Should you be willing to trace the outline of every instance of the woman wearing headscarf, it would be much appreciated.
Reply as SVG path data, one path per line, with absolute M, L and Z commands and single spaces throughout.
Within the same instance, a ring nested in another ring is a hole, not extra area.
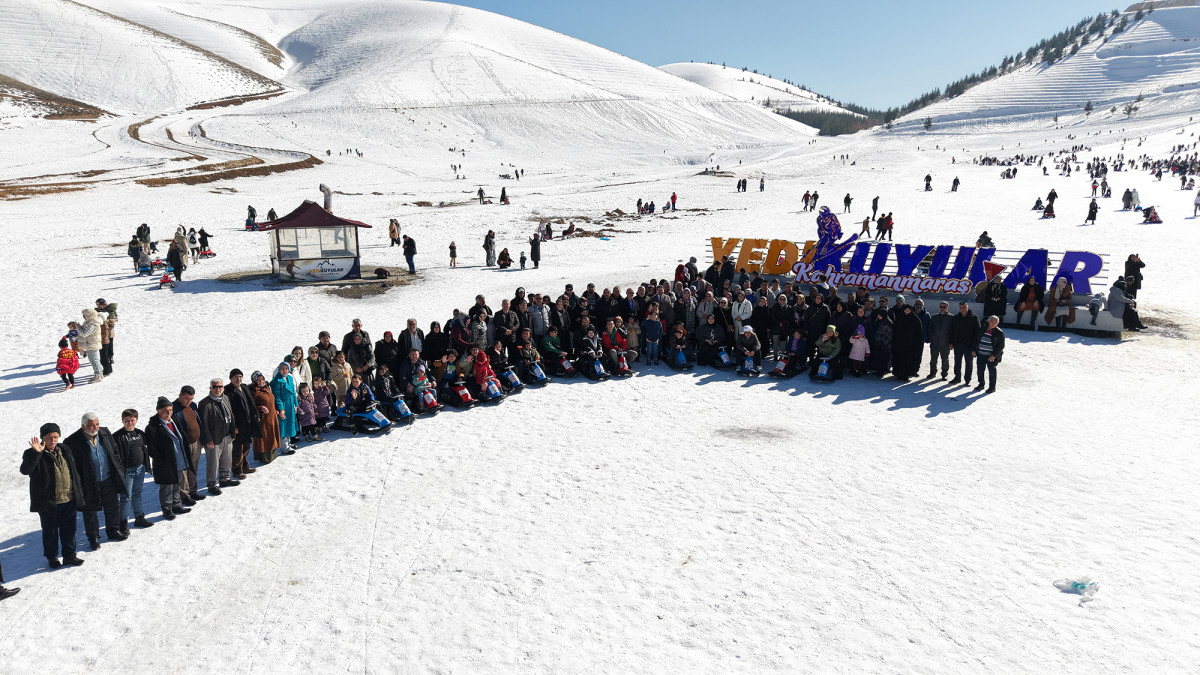
M 265 377 L 261 371 L 255 371 L 251 377 L 253 401 L 259 412 L 259 434 L 253 438 L 253 452 L 255 460 L 264 464 L 269 463 L 275 459 L 280 439 L 279 418 L 276 407 L 275 397 Z
M 1058 277 L 1048 294 L 1047 309 L 1044 317 L 1047 324 L 1054 323 L 1057 328 L 1064 329 L 1068 323 L 1073 323 L 1075 319 L 1075 310 L 1072 304 L 1073 294 L 1073 284 L 1065 277 Z
M 892 345 L 894 334 L 893 325 L 886 309 L 882 308 L 875 309 L 867 329 L 867 333 L 870 349 L 867 366 L 868 372 L 874 372 L 882 376 L 888 372 L 891 359 Z
M 298 402 L 296 382 L 291 374 L 289 364 L 285 361 L 278 366 L 271 382 L 270 387 L 275 399 L 275 408 L 279 421 L 280 455 L 289 455 L 293 453 L 299 432 L 297 417 Z

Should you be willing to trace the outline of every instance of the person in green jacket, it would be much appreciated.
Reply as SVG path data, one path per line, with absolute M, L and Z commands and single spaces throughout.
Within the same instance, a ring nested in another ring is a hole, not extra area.
M 825 332 L 818 339 L 815 344 L 816 358 L 812 362 L 810 369 L 810 377 L 815 378 L 822 363 L 828 363 L 833 372 L 833 379 L 841 379 L 841 373 L 838 367 L 836 358 L 841 350 L 841 341 L 834 325 L 828 325 Z

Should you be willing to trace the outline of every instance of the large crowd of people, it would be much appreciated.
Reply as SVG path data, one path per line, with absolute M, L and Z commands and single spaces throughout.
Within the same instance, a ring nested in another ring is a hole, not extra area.
M 397 335 L 388 330 L 375 342 L 357 318 L 339 344 L 324 330 L 310 347 L 295 346 L 270 372 L 253 371 L 247 380 L 240 369 L 210 380 L 204 394 L 185 384 L 173 398 L 157 395 L 148 415 L 132 407 L 110 422 L 89 411 L 67 433 L 55 422 L 44 423 L 23 454 L 20 471 L 29 477 L 30 511 L 39 515 L 45 557 L 50 568 L 83 565 L 76 543 L 77 517 L 81 512 L 89 549 L 101 548 L 101 528 L 107 542 L 124 541 L 133 529 L 153 527 L 143 503 L 145 477 L 152 476 L 164 522 L 188 513 L 200 502 L 242 484 L 251 473 L 328 432 L 331 419 L 379 404 L 401 402 L 420 412 L 434 400 L 450 402 L 459 386 L 485 401 L 489 391 L 511 390 L 515 382 L 497 375 L 510 370 L 526 383 L 553 375 L 628 375 L 636 368 L 738 367 L 745 376 L 761 373 L 767 359 L 775 363 L 771 373 L 784 378 L 803 371 L 818 379 L 890 374 L 903 381 L 919 376 L 927 352 L 929 378 L 947 379 L 953 352 L 954 385 L 978 375 L 978 390 L 995 391 L 996 369 L 1004 354 L 1004 335 L 995 316 L 981 322 L 963 302 L 953 314 L 945 301 L 932 316 L 921 302 L 820 285 L 808 288 L 734 273 L 732 261 L 715 262 L 701 275 L 694 258 L 679 265 L 673 279 L 652 279 L 635 287 L 598 289 L 591 283 L 578 295 L 571 283 L 559 294 L 528 293 L 520 287 L 496 309 L 480 294 L 466 311 L 454 310 L 444 324 L 433 320 L 425 331 L 411 318 Z M 91 336 L 116 318 L 116 304 L 97 300 L 97 309 L 87 308 L 78 346 L 92 361 L 97 350 Z

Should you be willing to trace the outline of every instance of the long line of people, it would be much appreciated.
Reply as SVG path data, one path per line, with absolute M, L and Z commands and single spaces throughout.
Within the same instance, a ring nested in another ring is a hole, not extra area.
M 1005 339 L 994 316 L 983 326 L 964 302 L 953 316 L 942 302 L 938 314 L 928 315 L 920 300 L 908 305 L 904 298 L 872 297 L 863 288 L 842 297 L 836 288 L 816 285 L 804 292 L 795 284 L 732 278 L 731 264 L 717 272 L 724 292 L 700 275 L 693 259 L 677 268 L 675 281 L 652 279 L 633 288 L 597 289 L 592 283 L 579 295 L 569 283 L 557 297 L 518 289 L 495 310 L 481 294 L 465 312 L 455 309 L 445 325 L 433 320 L 426 332 L 411 318 L 397 335 L 388 330 L 375 343 L 357 318 L 338 346 L 328 331 L 321 331 L 312 347 L 295 346 L 269 375 L 255 370 L 247 382 L 239 368 L 210 381 L 206 396 L 185 385 L 173 400 L 159 395 L 144 427 L 137 409 L 124 409 L 116 433 L 91 411 L 67 437 L 54 421 L 44 424 L 23 455 L 20 470 L 30 478 L 30 510 L 39 515 L 48 567 L 84 564 L 76 548 L 77 513 L 82 512 L 86 538 L 92 551 L 101 547 L 101 518 L 107 541 L 124 541 L 132 528 L 151 528 L 143 503 L 143 485 L 151 474 L 164 521 L 186 514 L 201 501 L 241 484 L 252 473 L 339 425 L 354 434 L 366 428 L 352 421 L 355 415 L 379 411 L 393 422 L 452 406 L 499 401 L 521 388 L 579 374 L 595 380 L 632 375 L 634 363 L 685 370 L 698 366 L 734 367 L 747 376 L 761 373 L 765 359 L 774 359 L 773 376 L 788 377 L 806 369 L 816 380 L 890 373 L 902 381 L 918 376 L 928 344 L 930 378 L 948 376 L 950 351 L 954 351 L 954 383 L 971 381 L 974 361 L 982 390 L 985 371 L 993 392 Z

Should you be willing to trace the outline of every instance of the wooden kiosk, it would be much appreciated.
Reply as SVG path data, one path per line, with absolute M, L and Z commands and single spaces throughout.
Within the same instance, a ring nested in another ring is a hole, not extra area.
M 279 219 L 262 224 L 260 230 L 270 233 L 270 253 L 272 273 L 282 281 L 307 282 L 361 278 L 358 233 L 358 228 L 371 228 L 367 224 L 335 216 L 314 202 L 305 200 L 297 209 Z

